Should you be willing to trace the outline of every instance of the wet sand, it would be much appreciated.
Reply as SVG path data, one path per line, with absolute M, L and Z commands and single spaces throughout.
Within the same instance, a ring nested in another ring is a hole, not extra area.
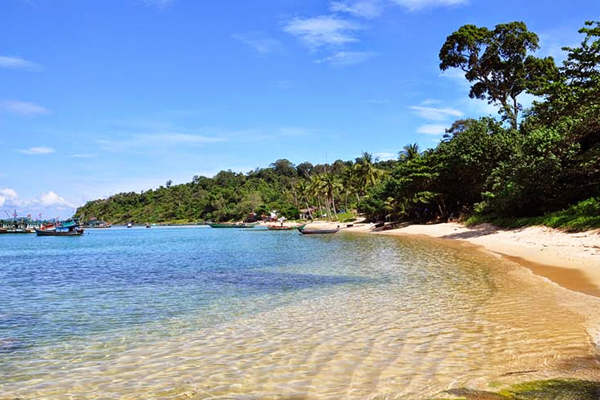
M 455 222 L 429 225 L 411 225 L 397 229 L 382 231 L 372 231 L 368 224 L 359 224 L 343 231 L 392 235 L 421 235 L 435 238 L 465 241 L 525 266 L 536 274 L 544 277 L 567 289 L 594 296 L 600 297 L 600 231 L 592 231 L 577 233 L 568 233 L 545 227 L 532 227 L 510 230 L 497 228 L 487 223 L 470 228 Z

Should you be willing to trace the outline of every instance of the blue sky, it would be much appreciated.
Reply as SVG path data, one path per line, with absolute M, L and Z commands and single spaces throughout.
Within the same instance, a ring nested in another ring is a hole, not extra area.
M 364 150 L 384 158 L 393 157 L 408 142 L 418 142 L 423 148 L 435 146 L 445 128 L 459 117 L 496 114 L 492 106 L 467 98 L 468 86 L 458 73 L 438 71 L 438 52 L 447 35 L 466 23 L 492 27 L 498 23 L 521 20 L 540 36 L 542 49 L 537 54 L 561 57 L 560 47 L 581 42 L 577 31 L 585 20 L 600 18 L 600 3 L 596 0 L 506 0 L 500 3 L 486 0 L 201 0 L 3 0 L 0 8 L 0 211 L 67 216 L 86 201 L 124 191 L 137 191 L 156 187 L 171 179 L 176 183 L 188 182 L 194 174 L 210 176 L 224 168 L 243 172 L 265 166 L 279 158 L 317 163 L 357 157 Z

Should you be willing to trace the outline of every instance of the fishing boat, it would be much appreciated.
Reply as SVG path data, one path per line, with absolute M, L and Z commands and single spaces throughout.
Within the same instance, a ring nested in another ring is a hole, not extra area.
M 67 221 L 69 222 L 59 223 L 54 226 L 54 227 L 46 229 L 35 229 L 35 233 L 39 236 L 79 236 L 83 235 L 84 231 L 76 221 Z
M 303 229 L 298 229 L 300 233 L 307 235 L 312 234 L 334 234 L 338 232 L 339 232 L 340 228 L 330 229 L 309 229 L 301 228 Z
M 212 228 L 254 228 L 255 224 L 240 223 L 236 224 L 230 223 L 224 223 L 222 224 L 210 224 L 208 225 Z

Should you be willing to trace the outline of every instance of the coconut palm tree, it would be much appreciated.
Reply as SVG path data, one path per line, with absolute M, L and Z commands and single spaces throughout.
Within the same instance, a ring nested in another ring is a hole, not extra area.
M 414 142 L 416 143 L 409 144 L 403 147 L 403 149 L 399 154 L 399 159 L 402 161 L 410 161 L 415 159 L 421 156 L 420 148 L 418 144 L 419 143 Z
M 375 166 L 377 159 L 367 152 L 363 152 L 361 157 L 354 166 L 356 170 L 360 190 L 363 194 L 371 187 L 377 184 L 385 174 L 385 172 Z
M 313 218 L 313 214 L 312 216 L 311 208 L 309 203 L 310 193 L 310 189 L 309 185 L 307 181 L 303 179 L 296 183 L 295 189 L 298 194 L 300 201 L 304 201 L 305 204 L 309 214 L 311 221 Z
M 328 202 L 331 201 L 333 214 L 332 213 L 333 217 L 337 216 L 336 211 L 335 196 L 339 189 L 343 188 L 338 178 L 334 173 L 329 172 L 322 176 L 322 185 Z

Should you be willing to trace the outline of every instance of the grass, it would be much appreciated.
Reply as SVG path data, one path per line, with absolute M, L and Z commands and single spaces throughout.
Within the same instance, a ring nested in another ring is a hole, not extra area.
M 563 400 L 596 400 L 600 399 L 600 382 L 587 381 L 571 379 L 553 379 L 555 380 L 536 381 L 518 384 L 511 386 L 496 393 L 484 391 L 465 389 L 455 389 L 445 392 L 455 396 L 454 400 Z
M 574 205 L 564 210 L 537 217 L 500 217 L 488 215 L 474 215 L 465 221 L 467 226 L 483 223 L 491 223 L 497 226 L 507 228 L 519 228 L 528 226 L 541 225 L 572 232 L 582 231 L 600 228 L 600 198 L 590 198 Z

